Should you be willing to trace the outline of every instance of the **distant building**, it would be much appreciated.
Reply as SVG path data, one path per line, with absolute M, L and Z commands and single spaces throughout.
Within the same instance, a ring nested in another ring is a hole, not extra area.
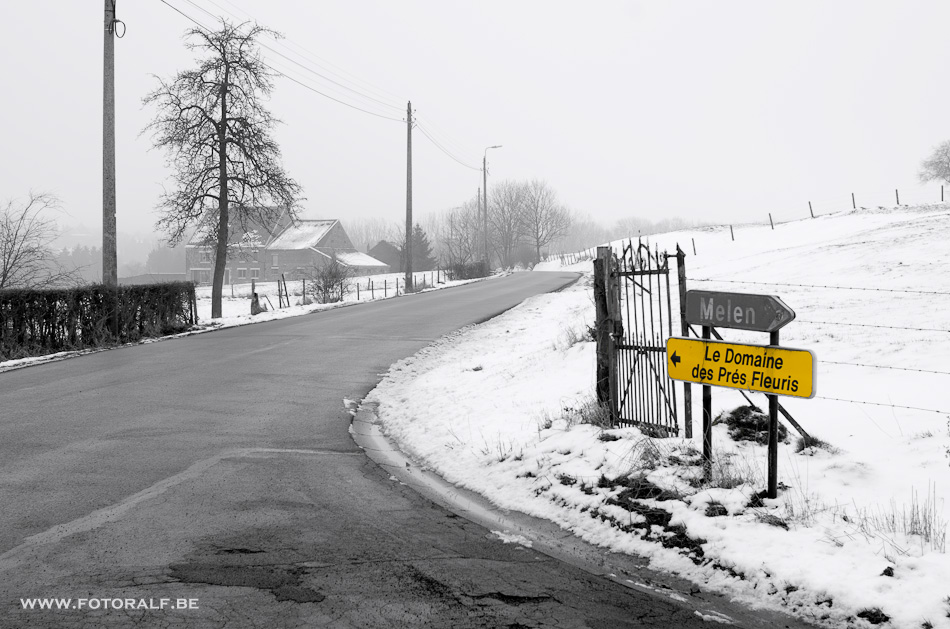
M 186 281 L 188 276 L 184 273 L 146 273 L 138 275 L 118 278 L 118 285 L 143 285 L 156 284 L 170 282 Z
M 301 220 L 291 222 L 284 216 L 273 225 L 267 226 L 249 222 L 246 231 L 234 230 L 229 238 L 229 254 L 223 283 L 243 283 L 252 281 L 274 281 L 283 275 L 287 279 L 303 279 L 314 270 L 328 263 L 335 257 L 339 263 L 352 269 L 356 275 L 387 273 L 390 269 L 388 264 L 356 250 L 339 220 Z M 214 247 L 206 244 L 205 233 L 200 228 L 186 246 L 186 276 L 199 284 L 211 284 L 214 266 Z
M 373 247 L 369 249 L 368 254 L 374 258 L 387 264 L 394 271 L 402 271 L 402 253 L 400 249 L 388 241 L 382 240 Z

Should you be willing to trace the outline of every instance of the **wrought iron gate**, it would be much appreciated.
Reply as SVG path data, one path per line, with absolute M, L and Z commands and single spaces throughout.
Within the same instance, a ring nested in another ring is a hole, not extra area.
M 668 376 L 665 341 L 673 332 L 669 271 L 669 255 L 651 251 L 648 245 L 628 241 L 616 262 L 611 276 L 617 278 L 608 300 L 613 301 L 622 325 L 614 339 L 617 366 L 613 369 L 616 421 L 621 424 L 630 424 L 651 429 L 660 437 L 678 434 L 676 394 L 674 384 Z

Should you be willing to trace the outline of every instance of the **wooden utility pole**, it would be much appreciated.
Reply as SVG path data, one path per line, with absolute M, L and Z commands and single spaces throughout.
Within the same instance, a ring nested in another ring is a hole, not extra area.
M 104 34 L 103 99 L 103 223 L 102 250 L 102 283 L 107 286 L 117 286 L 116 216 L 115 145 L 114 53 L 115 17 L 115 0 L 104 0 Z
M 411 100 L 407 106 L 407 186 L 406 209 L 406 235 L 404 249 L 405 271 L 405 286 L 407 291 L 411 289 L 412 285 L 412 137 L 411 133 L 412 129 L 412 117 Z
M 488 196 L 487 189 L 487 151 L 491 149 L 501 148 L 501 145 L 494 145 L 485 148 L 483 155 L 483 181 L 482 196 L 483 210 L 482 214 L 484 247 L 483 254 L 486 265 L 490 265 L 488 238 L 488 215 L 487 200 Z
M 483 190 L 482 201 L 483 209 L 482 213 L 483 233 L 483 256 L 487 266 L 488 262 L 488 235 L 487 202 L 487 149 L 483 156 Z

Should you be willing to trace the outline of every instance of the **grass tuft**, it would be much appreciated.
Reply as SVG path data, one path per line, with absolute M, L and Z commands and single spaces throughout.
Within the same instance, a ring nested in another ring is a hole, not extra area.
M 755 406 L 740 406 L 727 413 L 723 413 L 717 418 L 715 423 L 725 423 L 728 427 L 730 437 L 735 441 L 750 441 L 767 446 L 769 437 L 769 417 Z M 787 429 L 779 422 L 778 429 L 778 440 L 784 442 L 787 438 Z

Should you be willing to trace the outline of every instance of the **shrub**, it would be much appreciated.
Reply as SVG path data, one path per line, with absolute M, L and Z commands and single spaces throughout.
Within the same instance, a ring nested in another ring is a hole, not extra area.
M 307 291 L 314 301 L 321 304 L 332 303 L 342 301 L 346 294 L 350 292 L 350 285 L 349 281 L 354 275 L 352 269 L 340 263 L 334 255 L 330 261 L 324 264 L 310 268 L 306 273 L 308 280 Z
M 461 262 L 450 264 L 445 270 L 446 277 L 451 281 L 474 279 L 483 277 L 487 277 L 490 273 L 488 265 L 485 261 L 479 261 L 477 262 L 461 263 Z
M 0 289 L 0 360 L 95 347 L 118 343 L 134 342 L 144 338 L 179 332 L 187 329 L 197 321 L 194 284 L 190 282 L 172 282 L 160 284 L 111 287 L 96 285 L 64 289 Z

